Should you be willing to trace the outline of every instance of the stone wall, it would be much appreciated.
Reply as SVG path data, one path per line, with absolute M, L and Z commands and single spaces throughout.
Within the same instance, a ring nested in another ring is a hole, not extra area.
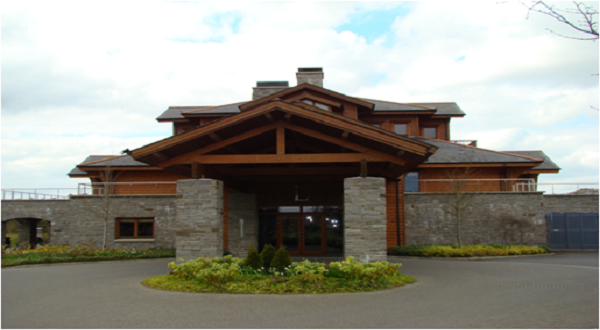
M 116 195 L 111 198 L 111 203 L 107 228 L 107 248 L 128 249 L 175 248 L 175 195 Z M 2 200 L 2 221 L 14 219 L 33 218 L 46 220 L 50 221 L 50 245 L 56 245 L 67 244 L 73 246 L 79 243 L 94 243 L 95 248 L 101 248 L 103 240 L 104 228 L 104 218 L 101 211 L 102 197 L 96 196 L 72 196 L 70 200 L 41 201 L 37 200 Z M 136 218 L 139 217 L 155 218 L 155 239 L 136 240 L 115 239 L 115 218 Z
M 223 207 L 224 187 L 222 181 L 206 179 L 177 180 L 177 191 L 176 214 L 177 222 L 175 242 L 177 262 L 181 262 L 181 257 L 185 260 L 195 259 L 199 257 L 211 258 L 223 256 Z
M 544 207 L 545 213 L 581 212 L 599 212 L 599 195 L 544 195 Z
M 386 240 L 386 183 L 385 178 L 366 177 L 344 178 L 344 256 L 354 256 L 355 260 L 363 262 L 368 261 L 387 261 Z
M 466 198 L 462 204 L 466 206 L 461 210 L 460 231 L 462 244 L 527 244 L 532 245 L 547 244 L 544 215 L 543 196 L 541 192 L 514 193 L 510 192 L 498 192 L 496 193 L 463 193 Z M 456 196 L 452 193 L 405 193 L 405 209 L 406 245 L 423 244 L 457 244 L 456 234 L 457 224 L 452 205 L 456 205 Z M 521 227 L 523 232 L 521 237 Z
M 248 249 L 251 244 L 258 250 L 258 227 L 259 223 L 257 210 L 256 195 L 252 194 L 237 193 L 228 195 L 228 209 L 229 225 L 228 223 L 229 250 L 233 256 L 242 258 L 247 256 Z M 243 219 L 243 234 L 242 236 L 240 225 L 240 219 Z

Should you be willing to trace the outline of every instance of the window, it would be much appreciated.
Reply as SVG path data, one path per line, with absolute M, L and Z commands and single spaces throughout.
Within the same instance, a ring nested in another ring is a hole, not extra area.
M 437 138 L 437 129 L 434 127 L 428 127 L 423 129 L 424 137 L 431 138 Z
M 322 110 L 329 111 L 331 111 L 330 110 L 329 106 L 322 103 L 317 102 L 309 99 L 303 99 L 302 102 L 307 104 L 312 105 Z
M 145 238 L 154 238 L 154 218 L 123 218 L 116 220 L 116 238 L 126 239 Z
M 394 130 L 396 134 L 405 136 L 408 135 L 407 126 L 407 124 L 395 124 L 394 126 Z
M 419 183 L 418 181 L 419 177 L 418 172 L 410 172 L 405 175 L 404 179 L 405 183 L 405 192 L 419 192 Z

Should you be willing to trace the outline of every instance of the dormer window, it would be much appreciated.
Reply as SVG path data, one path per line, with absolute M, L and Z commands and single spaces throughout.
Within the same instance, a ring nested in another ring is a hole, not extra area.
M 331 111 L 329 106 L 325 104 L 321 103 L 308 99 L 303 99 L 302 102 L 307 104 L 312 105 L 322 110 L 329 111 Z
M 394 126 L 394 130 L 396 134 L 404 136 L 407 136 L 408 134 L 408 125 L 406 124 L 395 124 Z

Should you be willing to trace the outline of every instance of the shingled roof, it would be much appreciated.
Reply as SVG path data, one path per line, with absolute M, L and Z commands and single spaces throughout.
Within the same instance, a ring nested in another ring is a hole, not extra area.
M 507 151 L 505 152 L 536 158 L 543 159 L 543 161 L 541 165 L 533 168 L 535 170 L 560 170 L 560 167 L 551 160 L 543 151 L 538 150 L 536 151 Z
M 412 139 L 434 145 L 439 149 L 422 164 L 454 164 L 501 163 L 535 163 L 537 157 L 531 158 L 525 155 L 520 156 L 506 152 L 501 152 L 478 148 L 468 146 L 451 142 L 433 139 L 417 137 L 411 137 Z M 542 162 L 541 158 L 537 162 Z
M 108 166 L 113 167 L 147 167 L 151 166 L 145 163 L 134 160 L 130 155 L 91 155 L 86 158 L 83 162 L 79 164 L 68 173 L 69 176 L 87 175 L 88 174 L 77 167 L 88 167 L 92 168 L 97 167 L 104 167 Z
M 456 103 L 452 102 L 428 103 L 403 103 L 375 100 L 360 98 L 360 100 L 374 104 L 373 112 L 387 112 L 408 111 L 412 112 L 417 111 L 430 112 L 435 110 L 434 116 L 464 116 L 465 114 Z M 193 115 L 216 114 L 233 114 L 240 113 L 239 106 L 251 101 L 244 101 L 230 104 L 215 106 L 171 106 L 158 117 L 157 120 L 165 120 L 184 119 L 183 113 Z

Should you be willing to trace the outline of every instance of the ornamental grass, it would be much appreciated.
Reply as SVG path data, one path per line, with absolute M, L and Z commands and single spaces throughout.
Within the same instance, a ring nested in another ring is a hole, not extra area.
M 552 250 L 547 246 L 506 245 L 497 244 L 485 245 L 480 244 L 478 245 L 463 245 L 459 249 L 457 245 L 421 245 L 399 246 L 393 247 L 388 249 L 388 255 L 409 256 L 440 257 L 476 257 L 497 256 L 526 255 L 552 253 Z
M 47 245 L 38 247 L 34 249 L 27 248 L 15 249 L 2 249 L 2 254 L 1 267 L 7 267 L 34 264 L 101 261 L 130 259 L 175 257 L 175 249 L 135 250 L 113 249 L 103 251 L 99 249 L 93 249 L 94 243 L 91 243 L 80 243 L 74 246 L 64 245 Z

